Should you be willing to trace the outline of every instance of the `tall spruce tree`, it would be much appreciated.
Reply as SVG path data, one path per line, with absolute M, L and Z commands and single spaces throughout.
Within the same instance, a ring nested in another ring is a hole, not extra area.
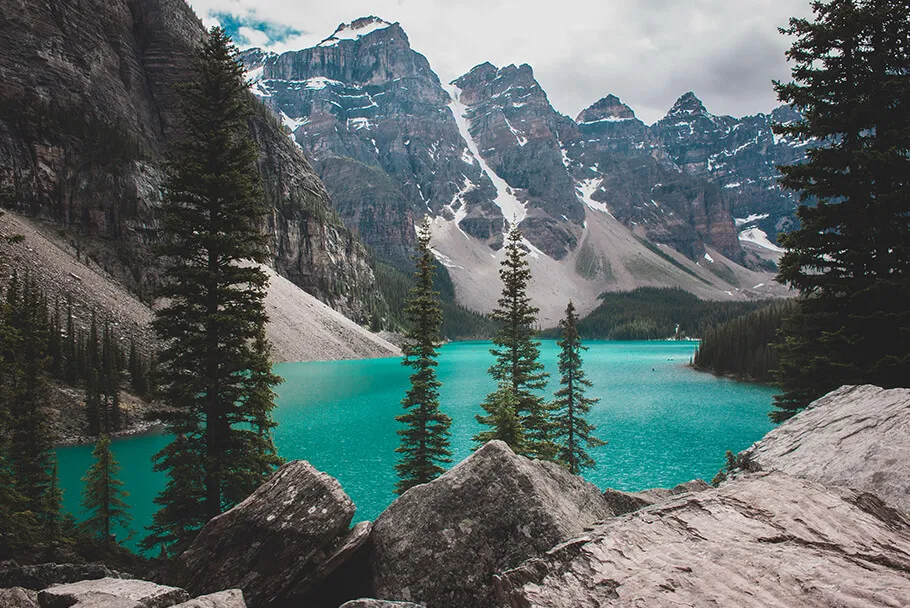
M 814 20 L 792 19 L 784 33 L 796 38 L 787 56 L 794 63 L 791 83 L 774 83 L 780 99 L 794 106 L 804 116 L 800 122 L 773 126 L 776 133 L 822 144 L 808 150 L 806 163 L 781 167 L 783 187 L 800 192 L 803 201 L 817 200 L 817 206 L 801 205 L 797 212 L 801 227 L 779 238 L 788 251 L 781 258 L 778 280 L 801 292 L 798 308 L 783 328 L 779 379 L 783 392 L 776 399 L 772 420 L 783 421 L 818 397 L 840 385 L 871 383 L 886 387 L 907 386 L 910 379 L 910 255 L 910 50 L 910 4 L 894 0 L 834 0 L 813 3 Z
M 402 364 L 411 368 L 410 385 L 402 404 L 407 412 L 395 418 L 406 427 L 397 431 L 402 441 L 396 451 L 402 456 L 395 468 L 400 478 L 395 488 L 399 495 L 415 485 L 426 483 L 439 476 L 444 470 L 442 465 L 451 462 L 448 437 L 451 419 L 439 409 L 439 389 L 441 385 L 436 374 L 442 316 L 439 294 L 434 288 L 435 258 L 430 248 L 430 221 L 425 217 L 417 236 L 417 247 L 414 257 L 415 264 L 414 283 L 404 310 L 407 320 Z
M 123 482 L 116 478 L 121 469 L 111 449 L 110 437 L 102 434 L 93 451 L 94 462 L 83 478 L 82 506 L 89 515 L 81 525 L 90 534 L 100 540 L 103 545 L 109 548 L 112 544 L 112 531 L 115 526 L 125 527 L 130 523 L 129 507 L 125 501 L 128 495 L 122 488 Z
M 496 362 L 488 371 L 498 384 L 508 384 L 511 388 L 511 394 L 515 401 L 516 414 L 522 426 L 524 439 L 522 444 L 525 454 L 544 460 L 553 460 L 556 455 L 556 447 L 552 440 L 552 425 L 548 403 L 536 392 L 545 388 L 548 375 L 542 371 L 544 367 L 539 360 L 539 342 L 535 340 L 538 308 L 533 306 L 527 293 L 527 287 L 531 274 L 522 242 L 522 234 L 516 224 L 509 231 L 505 247 L 505 257 L 501 265 L 500 274 L 503 284 L 503 290 L 496 309 L 489 315 L 499 326 L 493 340 L 495 347 L 490 351 L 496 358 Z M 500 387 L 488 396 L 486 402 L 495 411 L 504 402 Z
M 185 548 L 205 521 L 230 507 L 265 479 L 276 458 L 267 420 L 271 418 L 261 401 L 263 377 L 267 386 L 275 385 L 278 377 L 260 372 L 271 367 L 263 357 L 264 340 L 257 340 L 267 319 L 263 303 L 269 278 L 259 265 L 268 259 L 266 237 L 259 231 L 267 212 L 260 187 L 256 162 L 257 152 L 249 136 L 248 118 L 252 110 L 242 68 L 228 36 L 219 28 L 213 28 L 200 44 L 191 82 L 181 86 L 184 138 L 169 150 L 165 200 L 162 208 L 160 253 L 165 259 L 166 274 L 160 294 L 170 303 L 156 312 L 153 327 L 164 345 L 158 357 L 162 397 L 177 409 L 166 421 L 175 440 L 155 456 L 157 470 L 167 471 L 167 486 L 155 501 L 162 507 L 155 515 L 145 547 L 167 545 L 172 554 Z M 258 425 L 262 434 L 249 432 Z
M 600 400 L 586 397 L 585 390 L 593 385 L 587 378 L 582 367 L 581 352 L 588 349 L 582 344 L 577 328 L 578 318 L 572 301 L 567 304 L 565 317 L 558 323 L 562 338 L 556 342 L 560 349 L 558 364 L 561 388 L 556 391 L 553 404 L 554 439 L 559 447 L 557 460 L 573 474 L 579 474 L 582 469 L 592 467 L 596 464 L 585 449 L 601 446 L 606 443 L 593 435 L 596 427 L 588 423 L 586 418 L 591 406 Z

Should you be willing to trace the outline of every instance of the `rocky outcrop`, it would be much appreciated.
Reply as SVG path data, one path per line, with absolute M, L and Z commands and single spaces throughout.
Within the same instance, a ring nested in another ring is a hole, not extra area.
M 19 587 L 15 587 L 4 589 L 0 588 L 0 607 L 7 608 L 40 608 L 38 603 L 37 592 Z
M 604 491 L 603 496 L 615 516 L 630 513 L 651 505 L 664 502 L 675 496 L 691 492 L 699 492 L 712 488 L 702 480 L 696 479 L 676 486 L 669 489 L 657 488 L 636 492 L 625 492 L 608 488 Z
M 871 495 L 857 491 L 835 490 L 778 472 L 756 474 L 729 483 L 719 489 L 683 495 L 664 504 L 607 522 L 594 530 L 496 577 L 497 598 L 504 606 L 577 608 L 615 606 L 728 606 L 749 607 L 786 606 L 824 607 L 841 606 L 904 606 L 910 602 L 910 521 Z
M 68 608 L 72 607 L 87 608 L 156 608 L 168 608 L 189 600 L 190 596 L 185 590 L 141 580 L 131 579 L 103 578 L 94 580 L 87 580 L 51 587 L 40 592 L 37 597 L 42 608 Z
M 425 608 L 421 605 L 408 602 L 401 602 L 384 600 L 380 600 L 367 598 L 368 599 L 363 599 L 353 600 L 345 603 L 339 608 Z
M 371 558 L 375 596 L 382 598 L 420 602 L 435 608 L 493 605 L 492 576 L 500 570 L 518 565 L 522 560 L 541 554 L 555 544 L 578 534 L 588 525 L 613 515 L 595 487 L 554 464 L 534 461 L 516 455 L 502 442 L 492 441 L 434 481 L 408 490 L 375 520 L 372 537 Z
M 179 136 L 180 106 L 173 86 L 189 78 L 193 49 L 203 35 L 203 26 L 183 0 L 63 0 L 51 3 L 0 0 L 0 59 L 0 204 L 54 221 L 83 253 L 147 300 L 157 280 L 157 264 L 149 246 L 157 236 L 156 207 L 160 203 L 163 180 L 163 152 L 168 142 Z M 250 96 L 256 112 L 250 120 L 250 132 L 261 150 L 260 168 L 265 196 L 274 210 L 263 229 L 270 233 L 274 266 L 296 284 L 359 321 L 380 302 L 366 252 L 334 212 L 328 194 L 299 150 L 287 139 L 280 124 Z
M 773 469 L 828 485 L 845 486 L 874 494 L 892 506 L 910 514 L 910 423 L 910 389 L 887 389 L 866 385 L 841 387 L 812 403 L 808 408 L 770 432 L 763 439 L 741 454 L 754 466 L 764 469 Z
M 239 505 L 209 521 L 189 549 L 180 557 L 175 578 L 177 583 L 197 595 L 229 588 L 241 588 L 249 606 L 256 608 L 302 598 L 367 539 L 370 528 L 361 526 L 347 533 L 356 508 L 336 480 L 303 461 L 294 461 L 284 465 L 264 484 Z
M 19 566 L 14 565 L 0 570 L 0 588 L 22 587 L 30 590 L 39 591 L 54 585 L 73 583 L 80 581 L 107 578 L 133 578 L 117 572 L 101 564 L 90 564 L 46 563 L 42 564 Z
M 175 606 L 172 608 L 247 608 L 242 591 L 235 589 L 231 589 L 207 595 L 201 596 Z

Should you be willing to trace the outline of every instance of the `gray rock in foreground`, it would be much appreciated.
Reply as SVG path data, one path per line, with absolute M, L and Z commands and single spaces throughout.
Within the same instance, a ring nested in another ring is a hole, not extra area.
M 45 563 L 33 565 L 16 566 L 0 570 L 0 588 L 21 587 L 37 591 L 47 588 L 53 585 L 69 583 L 92 579 L 109 578 L 133 578 L 128 575 L 122 574 L 114 571 L 101 564 L 69 564 Z
M 910 606 L 910 521 L 872 495 L 844 489 L 833 489 L 775 471 L 743 477 L 714 490 L 684 495 L 658 506 L 607 522 L 587 535 L 568 542 L 497 577 L 497 597 L 506 607 L 579 608 L 614 606 L 711 606 L 764 607 Z
M 0 608 L 39 608 L 37 597 L 37 592 L 19 587 L 12 587 L 14 588 L 0 589 Z
M 361 598 L 363 599 L 352 600 L 344 604 L 339 608 L 424 608 L 422 605 L 406 602 L 373 599 L 371 598 Z
M 516 455 L 501 441 L 492 441 L 433 482 L 411 488 L 374 521 L 371 558 L 375 596 L 382 598 L 419 602 L 435 608 L 476 608 L 493 605 L 492 575 L 500 570 L 518 565 L 527 558 L 541 554 L 556 544 L 579 534 L 589 525 L 612 516 L 598 489 L 554 464 L 534 461 Z
M 75 606 L 82 608 L 132 608 L 137 605 L 146 608 L 167 608 L 188 600 L 190 596 L 185 590 L 141 580 L 131 579 L 104 578 L 93 580 L 88 580 L 51 587 L 40 592 L 38 598 L 41 608 L 69 608 Z
M 696 479 L 668 489 L 662 488 L 650 489 L 638 492 L 626 492 L 609 488 L 603 492 L 603 497 L 614 514 L 619 515 L 633 512 L 648 506 L 666 501 L 670 498 L 684 493 L 704 491 L 712 487 L 701 479 Z
M 910 515 L 910 398 L 910 389 L 886 389 L 865 385 L 842 387 L 815 401 L 805 410 L 773 430 L 743 454 L 762 469 L 780 470 L 794 476 L 817 481 L 826 485 L 839 485 L 866 491 Z
M 174 608 L 247 608 L 242 591 L 238 589 L 231 589 L 195 598 L 173 607 Z
M 208 522 L 190 548 L 179 559 L 176 582 L 197 596 L 226 589 L 242 589 L 249 606 L 268 606 L 303 594 L 316 582 L 313 575 L 327 576 L 330 572 L 323 566 L 327 560 L 337 562 L 339 549 L 344 549 L 355 507 L 336 480 L 304 461 L 294 461 L 284 465 L 264 484 L 243 502 Z

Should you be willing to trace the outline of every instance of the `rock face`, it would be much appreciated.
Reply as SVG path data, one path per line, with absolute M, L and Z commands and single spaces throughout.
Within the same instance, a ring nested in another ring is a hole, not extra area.
M 86 580 L 109 578 L 131 578 L 130 576 L 121 574 L 100 564 L 65 564 L 48 563 L 34 565 L 16 566 L 0 570 L 0 588 L 21 587 L 32 590 L 37 591 L 56 585 L 71 583 Z
M 88 256 L 142 296 L 148 296 L 157 279 L 156 261 L 148 245 L 156 239 L 155 207 L 160 203 L 163 178 L 163 150 L 178 133 L 180 105 L 173 86 L 189 77 L 193 49 L 203 35 L 203 26 L 183 0 L 62 0 L 52 3 L 0 0 L 0 105 L 0 204 L 55 221 Z M 265 108 L 257 104 L 249 129 L 261 149 L 260 167 L 265 195 L 273 210 L 263 229 L 270 233 L 274 267 L 302 288 L 360 321 L 379 300 L 365 249 L 344 226 L 313 169 Z
M 130 579 L 103 578 L 95 580 L 88 580 L 51 587 L 42 591 L 37 595 L 42 608 L 68 608 L 72 606 L 80 606 L 80 608 L 108 607 L 113 608 L 121 606 L 129 608 L 133 605 L 143 608 L 167 608 L 188 600 L 191 596 L 182 589 L 157 584 L 146 581 Z
M 419 602 L 435 608 L 493 605 L 492 575 L 500 570 L 518 565 L 522 560 L 541 554 L 555 544 L 578 534 L 587 526 L 612 515 L 596 488 L 553 464 L 534 461 L 515 455 L 503 442 L 493 440 L 435 481 L 409 489 L 374 522 L 371 559 L 376 597 Z
M 496 578 L 497 597 L 503 605 L 515 607 L 591 608 L 609 606 L 728 606 L 751 607 L 784 606 L 826 607 L 841 606 L 902 606 L 910 604 L 910 521 L 868 493 L 832 489 L 774 471 L 739 479 L 719 489 L 681 496 L 662 505 L 616 519 Z
M 235 589 L 231 589 L 207 595 L 201 596 L 175 606 L 172 608 L 247 608 L 242 591 Z
M 712 487 L 702 480 L 696 479 L 676 486 L 669 489 L 657 488 L 631 493 L 608 488 L 603 493 L 604 498 L 614 514 L 619 515 L 633 512 L 648 506 L 666 501 L 672 497 L 691 492 L 699 492 L 710 489 Z
M 197 595 L 229 588 L 240 588 L 251 608 L 267 606 L 302 596 L 325 577 L 349 554 L 355 551 L 367 538 L 369 529 L 357 528 L 349 537 L 348 530 L 356 508 L 336 480 L 303 461 L 294 461 L 284 465 L 262 486 L 237 506 L 208 522 L 190 548 L 180 558 L 176 577 L 177 583 Z
M 349 601 L 344 604 L 339 608 L 425 608 L 421 605 L 408 602 L 400 602 L 367 598 L 365 599 L 360 599 Z
M 872 493 L 892 506 L 910 514 L 910 429 L 910 389 L 885 389 L 867 386 L 844 386 L 813 402 L 808 408 L 770 432 L 760 441 L 744 452 L 753 463 L 763 469 L 773 469 L 828 485 L 839 485 Z
M 4 589 L 0 589 L 0 607 L 7 608 L 39 608 L 37 596 L 37 592 L 19 587 Z

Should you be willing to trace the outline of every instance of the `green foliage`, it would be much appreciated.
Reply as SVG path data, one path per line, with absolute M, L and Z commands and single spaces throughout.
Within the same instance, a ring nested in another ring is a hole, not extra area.
M 552 440 L 553 425 L 550 416 L 550 407 L 538 392 L 546 387 L 547 376 L 539 359 L 540 352 L 535 327 L 538 308 L 533 306 L 527 293 L 527 284 L 531 275 L 526 252 L 522 245 L 522 235 L 517 226 L 513 226 L 506 239 L 505 254 L 500 271 L 503 288 L 497 307 L 489 316 L 500 325 L 493 339 L 495 347 L 490 350 L 497 360 L 488 371 L 500 386 L 495 393 L 487 396 L 485 408 L 492 413 L 514 398 L 515 412 L 520 422 L 524 437 L 524 453 L 540 459 L 551 460 L 555 458 L 556 446 Z M 503 384 L 511 389 L 510 399 L 503 392 Z M 504 420 L 507 416 L 495 414 Z
M 476 415 L 476 421 L 489 428 L 477 433 L 473 439 L 479 446 L 493 440 L 500 440 L 504 442 L 517 454 L 525 454 L 527 450 L 524 432 L 517 410 L 519 404 L 514 388 L 508 382 L 501 382 L 497 390 L 487 396 L 480 406 L 488 413 L 484 415 Z
M 84 530 L 108 548 L 112 543 L 112 528 L 115 524 L 125 528 L 131 519 L 128 512 L 129 508 L 125 500 L 128 495 L 122 488 L 123 482 L 117 479 L 120 467 L 111 450 L 110 439 L 107 435 L 102 435 L 93 451 L 94 462 L 82 480 L 84 484 L 82 495 L 82 505 L 88 514 L 87 519 L 81 524 Z
M 417 236 L 418 247 L 414 258 L 416 265 L 413 287 L 404 309 L 409 321 L 402 350 L 404 355 L 402 364 L 413 369 L 410 379 L 410 387 L 401 403 L 407 412 L 395 418 L 406 427 L 398 431 L 402 444 L 395 451 L 403 456 L 395 468 L 400 478 L 395 490 L 400 494 L 415 485 L 426 483 L 439 476 L 445 469 L 440 465 L 451 462 L 448 436 L 451 419 L 439 410 L 439 382 L 436 372 L 442 315 L 438 292 L 434 290 L 435 260 L 430 248 L 430 226 L 426 217 Z
M 556 391 L 553 404 L 553 438 L 558 447 L 557 461 L 564 465 L 572 474 L 579 474 L 582 469 L 594 467 L 595 463 L 585 449 L 601 446 L 606 444 L 592 434 L 597 428 L 586 421 L 585 416 L 599 399 L 586 398 L 585 390 L 593 385 L 586 377 L 582 365 L 581 352 L 587 348 L 582 345 L 577 326 L 578 318 L 571 300 L 567 306 L 565 317 L 561 320 L 559 326 L 562 336 L 557 343 L 560 348 L 558 363 L 561 388 Z
M 910 157 L 907 145 L 910 133 L 910 4 L 895 0 L 840 0 L 813 3 L 813 19 L 793 19 L 783 32 L 795 39 L 787 55 L 794 64 L 791 83 L 774 83 L 780 99 L 799 110 L 804 120 L 772 127 L 776 133 L 805 141 L 813 139 L 826 144 L 808 150 L 806 163 L 781 167 L 783 187 L 799 192 L 803 201 L 817 200 L 816 206 L 802 205 L 796 210 L 801 227 L 779 238 L 788 251 L 781 257 L 779 279 L 801 293 L 797 310 L 784 325 L 779 380 L 783 392 L 774 399 L 777 410 L 771 414 L 773 421 L 785 420 L 817 398 L 840 385 L 870 383 L 885 387 L 908 386 L 910 371 L 910 239 Z
M 754 310 L 763 305 L 759 302 L 727 302 L 705 301 L 679 288 L 665 288 L 645 287 L 629 292 L 607 292 L 600 296 L 601 302 L 596 309 L 578 323 L 579 334 L 586 339 L 637 340 L 663 339 L 674 337 L 700 337 L 711 327 Z M 556 331 L 546 331 L 543 335 L 555 337 Z
M 785 320 L 795 312 L 796 305 L 793 300 L 770 303 L 763 308 L 706 330 L 693 359 L 693 367 L 719 375 L 730 375 L 742 380 L 762 382 L 771 382 L 775 377 L 780 361 L 776 347 L 779 331 Z
M 715 487 L 732 478 L 740 471 L 751 471 L 755 468 L 749 453 L 735 454 L 729 450 L 725 454 L 726 464 L 712 479 L 711 484 Z
M 183 103 L 183 138 L 169 149 L 165 198 L 160 215 L 162 239 L 158 246 L 167 272 L 160 293 L 169 303 L 156 312 L 153 327 L 164 344 L 159 357 L 162 397 L 177 410 L 165 419 L 173 441 L 155 456 L 155 469 L 167 473 L 168 482 L 155 502 L 160 506 L 143 546 L 150 548 L 164 545 L 172 555 L 186 548 L 205 521 L 237 503 L 255 489 L 279 462 L 271 436 L 273 399 L 271 388 L 281 380 L 272 373 L 264 331 L 267 318 L 263 305 L 269 276 L 256 264 L 268 261 L 267 240 L 259 229 L 268 211 L 258 180 L 257 151 L 249 137 L 247 121 L 252 111 L 242 68 L 236 60 L 237 52 L 221 28 L 213 28 L 201 44 L 191 81 L 179 87 Z
M 62 496 L 56 482 L 56 461 L 44 410 L 47 399 L 46 373 L 49 367 L 48 346 L 49 321 L 47 301 L 33 279 L 27 274 L 22 282 L 14 271 L 0 305 L 0 483 L 0 554 L 10 555 L 18 550 L 50 545 L 59 539 L 59 522 Z

